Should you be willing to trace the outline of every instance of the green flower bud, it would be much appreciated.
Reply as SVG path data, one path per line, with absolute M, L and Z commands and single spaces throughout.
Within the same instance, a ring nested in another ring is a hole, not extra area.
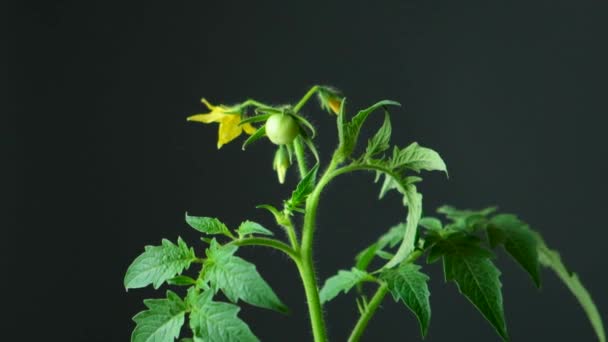
M 289 154 L 283 146 L 279 146 L 275 154 L 273 164 L 273 168 L 277 173 L 279 183 L 283 184 L 285 180 L 286 172 L 290 165 Z

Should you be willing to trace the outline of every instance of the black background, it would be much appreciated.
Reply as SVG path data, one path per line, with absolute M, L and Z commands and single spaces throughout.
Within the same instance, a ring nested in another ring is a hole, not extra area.
M 242 153 L 239 142 L 215 150 L 217 127 L 185 122 L 185 116 L 205 110 L 198 101 L 203 95 L 213 102 L 232 103 L 251 97 L 274 104 L 295 101 L 313 84 L 331 84 L 346 92 L 351 112 L 386 97 L 401 102 L 404 109 L 393 111 L 393 142 L 401 146 L 416 141 L 439 151 L 449 167 L 450 177 L 427 173 L 421 186 L 427 215 L 443 202 L 472 209 L 494 204 L 517 214 L 541 232 L 589 288 L 604 316 L 608 309 L 605 243 L 608 237 L 605 219 L 608 164 L 605 151 L 608 5 L 602 1 L 446 2 L 429 1 L 343 2 L 232 1 L 140 2 L 26 1 L 5 5 L 4 94 L 9 94 L 2 125 L 4 209 L 2 248 L 3 334 L 28 340 L 127 341 L 134 325 L 130 318 L 143 308 L 142 298 L 164 295 L 149 289 L 125 292 L 121 282 L 128 264 L 149 244 L 182 236 L 200 249 L 197 234 L 183 223 L 184 212 L 216 216 L 233 226 L 248 218 L 272 227 L 271 217 L 253 206 L 262 203 L 280 203 L 297 181 L 292 169 L 284 186 L 278 185 L 271 167 L 273 147 L 264 141 Z M 317 268 L 322 281 L 341 268 L 350 268 L 354 254 L 405 215 L 397 195 L 376 202 L 378 187 L 367 174 L 354 174 L 335 180 L 321 201 L 316 248 Z M 514 341 L 592 341 L 596 338 L 580 307 L 552 273 L 544 272 L 545 286 L 539 294 L 521 270 L 502 253 L 497 262 L 502 268 L 506 318 Z M 240 254 L 258 263 L 260 271 L 293 311 L 290 317 L 245 306 L 241 314 L 263 341 L 310 341 L 303 291 L 293 266 L 283 255 L 263 249 L 248 249 Z M 433 314 L 428 341 L 498 340 L 491 328 L 458 293 L 454 284 L 444 284 L 439 265 L 425 267 L 431 276 Z M 388 299 L 370 325 L 363 341 L 412 341 L 420 339 L 416 320 L 402 305 Z M 325 309 L 332 341 L 344 341 L 357 315 L 352 296 L 340 296 Z M 320 129 L 318 144 L 325 161 L 336 141 L 332 117 L 310 105 L 305 112 Z M 367 135 L 380 124 L 380 114 L 368 122 Z

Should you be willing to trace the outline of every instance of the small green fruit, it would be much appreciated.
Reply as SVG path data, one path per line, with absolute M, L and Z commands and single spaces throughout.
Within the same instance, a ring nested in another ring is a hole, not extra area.
M 277 145 L 281 145 L 291 143 L 299 133 L 299 127 L 295 119 L 291 115 L 285 114 L 274 114 L 267 119 L 265 127 L 266 133 L 270 141 Z

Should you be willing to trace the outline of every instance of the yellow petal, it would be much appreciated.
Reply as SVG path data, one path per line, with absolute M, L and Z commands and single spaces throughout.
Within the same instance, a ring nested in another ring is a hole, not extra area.
M 256 128 L 249 123 L 245 123 L 247 124 L 241 125 L 241 126 L 244 131 L 248 134 L 250 135 L 254 134 L 257 130 Z
M 218 133 L 218 142 L 217 147 L 220 148 L 225 144 L 235 139 L 242 133 L 243 129 L 238 125 L 240 122 L 240 115 L 226 115 L 220 122 Z
M 207 106 L 207 108 L 211 110 L 212 111 L 213 111 L 218 107 L 211 105 L 213 104 L 210 104 L 204 97 L 203 99 L 202 97 L 201 102 Z
M 328 104 L 330 108 L 335 114 L 339 114 L 340 109 L 341 105 L 341 100 L 334 98 L 333 98 L 328 101 Z
M 204 123 L 220 122 L 227 114 L 223 114 L 221 111 L 217 111 L 215 110 L 210 113 L 206 114 L 196 114 L 188 117 L 186 121 L 194 121 Z

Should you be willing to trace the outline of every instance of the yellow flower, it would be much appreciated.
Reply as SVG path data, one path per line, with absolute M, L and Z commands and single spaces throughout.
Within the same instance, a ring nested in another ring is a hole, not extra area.
M 328 105 L 331 110 L 336 114 L 339 114 L 340 109 L 341 105 L 341 99 L 334 97 L 333 97 L 328 100 Z
M 317 95 L 319 99 L 322 108 L 330 113 L 339 114 L 342 103 L 344 99 L 338 90 L 334 88 L 327 86 L 322 86 L 318 88 Z
M 226 107 L 222 105 L 214 106 L 205 99 L 201 100 L 211 112 L 206 114 L 196 114 L 188 117 L 186 120 L 200 122 L 205 124 L 215 122 L 219 123 L 217 148 L 219 149 L 225 144 L 233 140 L 242 134 L 243 131 L 250 135 L 256 132 L 256 128 L 250 124 L 238 125 L 241 121 L 241 114 L 237 113 L 232 113 L 228 114 L 230 108 Z

